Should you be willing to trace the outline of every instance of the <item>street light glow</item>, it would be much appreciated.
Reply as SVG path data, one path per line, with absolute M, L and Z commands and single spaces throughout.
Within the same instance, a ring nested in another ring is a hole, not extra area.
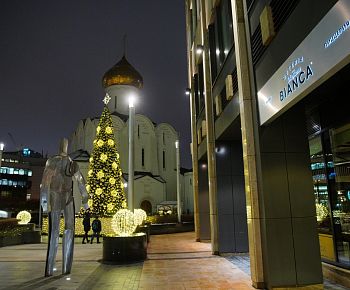
M 129 107 L 134 107 L 135 102 L 136 98 L 134 94 L 131 94 L 128 98 Z
M 4 147 L 4 143 L 0 143 L 0 151 L 3 151 Z

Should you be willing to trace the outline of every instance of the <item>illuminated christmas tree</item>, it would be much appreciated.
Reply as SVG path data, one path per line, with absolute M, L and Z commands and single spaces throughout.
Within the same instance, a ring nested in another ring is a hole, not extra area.
M 114 138 L 113 126 L 110 112 L 106 106 L 105 106 L 98 125 L 96 129 L 96 138 L 93 143 L 93 151 L 90 160 L 87 182 L 87 190 L 90 196 L 89 204 L 92 213 L 100 216 L 110 216 L 115 214 L 120 209 L 126 207 L 126 200 L 122 178 L 122 171 L 120 165 L 119 156 Z M 106 105 L 108 102 L 108 94 L 104 101 Z

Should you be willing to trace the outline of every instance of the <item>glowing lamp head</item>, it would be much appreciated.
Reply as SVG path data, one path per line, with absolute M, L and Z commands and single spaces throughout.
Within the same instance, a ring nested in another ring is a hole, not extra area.
M 197 45 L 196 49 L 196 53 L 199 55 L 203 53 L 204 49 L 203 45 Z
M 186 88 L 185 93 L 185 95 L 189 96 L 191 93 L 191 89 L 190 88 Z
M 177 139 L 175 142 L 175 148 L 178 149 L 179 147 L 179 141 Z
M 0 143 L 0 151 L 3 151 L 4 147 L 4 143 Z
M 142 223 L 146 220 L 147 216 L 146 212 L 144 210 L 140 209 L 134 209 L 134 221 L 136 225 L 142 225 Z
M 130 94 L 128 98 L 129 107 L 132 108 L 130 107 L 134 107 L 136 100 L 136 95 L 134 94 Z
M 117 211 L 117 212 L 113 217 L 111 222 L 113 231 L 119 236 L 129 236 L 133 234 L 137 226 L 134 222 L 134 215 L 130 210 L 126 209 L 121 209 Z
M 21 211 L 17 214 L 16 219 L 20 220 L 19 221 L 18 224 L 25 225 L 23 224 L 28 224 L 30 222 L 31 218 L 31 214 L 27 211 Z
M 123 184 L 125 189 L 126 188 L 128 187 L 128 184 L 126 182 Z

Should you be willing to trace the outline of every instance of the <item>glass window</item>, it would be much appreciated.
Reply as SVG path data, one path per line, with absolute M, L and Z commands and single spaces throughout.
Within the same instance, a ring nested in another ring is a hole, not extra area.
M 229 53 L 233 46 L 233 26 L 232 22 L 231 1 L 227 0 L 221 0 L 220 5 L 216 8 L 215 15 L 215 19 L 213 24 L 209 26 L 209 35 L 210 53 L 210 57 L 212 77 L 213 82 L 220 71 Z
M 32 170 L 28 170 L 28 176 L 32 176 Z
M 9 174 L 13 174 L 14 170 L 14 168 L 8 168 L 8 172 Z
M 18 174 L 20 175 L 24 175 L 24 169 L 19 169 Z
M 333 215 L 334 230 L 336 239 L 336 244 L 339 262 L 350 265 L 350 146 L 350 123 L 344 126 L 332 129 L 329 132 L 330 142 L 332 155 L 331 155 L 334 166 L 333 175 L 329 177 L 333 180 L 334 186 L 334 191 L 332 195 Z
M 146 166 L 145 165 L 145 151 L 143 147 L 142 149 L 142 154 L 141 159 L 142 167 Z
M 163 169 L 167 168 L 166 167 L 165 158 L 165 151 L 163 151 L 163 160 L 162 158 L 163 162 Z
M 199 106 L 199 110 L 198 114 L 204 107 L 204 76 L 203 67 L 203 63 L 199 63 L 201 64 L 198 64 L 198 88 Z
M 14 174 L 18 175 L 19 173 L 19 169 L 15 168 L 14 169 L 13 175 Z

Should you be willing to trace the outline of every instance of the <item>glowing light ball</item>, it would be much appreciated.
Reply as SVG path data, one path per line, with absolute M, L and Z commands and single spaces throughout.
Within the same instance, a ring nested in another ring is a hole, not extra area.
M 113 217 L 111 222 L 113 231 L 118 235 L 121 236 L 130 236 L 135 230 L 137 226 L 134 222 L 134 214 L 130 211 L 127 209 L 121 209 L 117 211 L 117 212 Z
M 140 225 L 146 220 L 147 216 L 146 212 L 144 210 L 140 209 L 134 209 L 134 221 L 136 225 Z
M 16 219 L 21 220 L 17 223 L 20 224 L 28 224 L 30 222 L 31 218 L 31 214 L 27 211 L 21 211 L 17 214 Z

